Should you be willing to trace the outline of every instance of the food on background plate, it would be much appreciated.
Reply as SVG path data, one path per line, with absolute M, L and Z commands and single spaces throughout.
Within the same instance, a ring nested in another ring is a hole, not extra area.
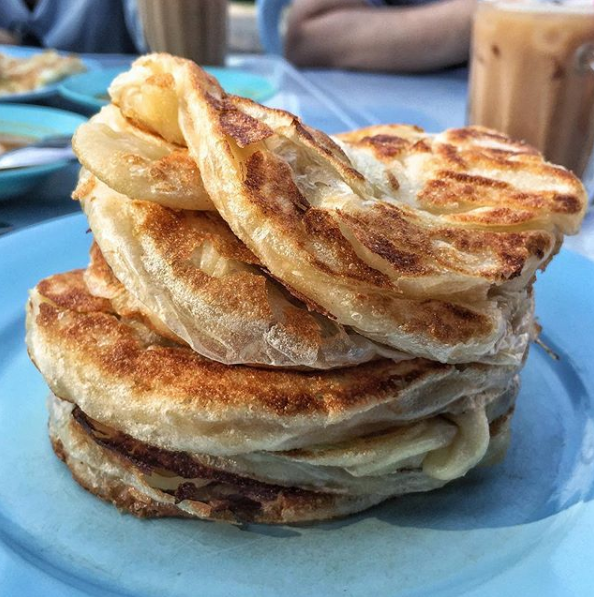
M 87 70 L 79 57 L 72 55 L 66 56 L 51 50 L 47 50 L 34 54 L 29 57 L 16 57 L 0 53 L 0 96 L 30 92 L 60 80 L 70 75 Z
M 30 355 L 50 385 L 50 434 L 55 451 L 87 490 L 138 516 L 186 516 L 235 522 L 294 522 L 323 519 L 359 511 L 393 496 L 434 489 L 503 456 L 529 342 L 536 337 L 532 287 L 536 270 L 545 267 L 567 234 L 577 232 L 587 202 L 582 185 L 567 170 L 544 162 L 537 152 L 489 130 L 469 127 L 430 136 L 414 126 L 389 125 L 349 132 L 331 139 L 288 113 L 225 94 L 215 80 L 191 62 L 158 53 L 140 59 L 110 86 L 112 104 L 78 130 L 73 146 L 84 166 L 75 196 L 82 204 L 95 238 L 88 270 L 55 275 L 39 283 L 29 298 L 27 339 Z
M 20 148 L 35 142 L 36 138 L 27 136 L 10 134 L 4 133 L 0 133 L 0 155 L 8 151 Z

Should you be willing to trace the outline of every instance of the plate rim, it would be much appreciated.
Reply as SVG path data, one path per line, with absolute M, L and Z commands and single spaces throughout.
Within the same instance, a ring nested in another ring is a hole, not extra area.
M 89 110 L 99 110 L 111 102 L 94 99 L 94 96 L 69 89 L 69 84 L 74 80 L 87 77 L 98 71 L 88 71 L 75 74 L 59 82 L 57 91 L 61 97 L 79 106 Z M 207 65 L 203 67 L 205 71 L 217 77 L 216 71 L 221 71 L 224 73 L 236 73 L 254 78 L 258 80 L 264 84 L 262 90 L 257 93 L 252 95 L 251 100 L 261 102 L 266 101 L 278 93 L 278 88 L 270 78 L 258 73 L 254 73 L 244 68 L 231 66 L 209 66 Z M 106 73 L 113 72 L 115 76 L 130 69 L 130 65 L 123 65 L 119 67 L 109 67 L 100 70 Z
M 101 69 L 98 71 L 89 71 L 75 74 L 59 82 L 57 91 L 61 97 L 77 105 L 90 110 L 99 110 L 110 103 L 109 102 L 96 99 L 91 95 L 86 94 L 71 90 L 68 85 L 74 80 L 86 77 L 92 74 L 103 73 L 107 75 L 113 71 L 114 77 L 123 72 L 129 70 L 130 66 L 122 66 L 120 67 L 112 67 Z
M 63 158 L 47 164 L 9 170 L 0 170 L 0 184 L 9 184 L 15 181 L 19 181 L 26 178 L 42 176 L 59 170 L 68 164 L 69 160 Z M 72 118 L 79 121 L 76 125 L 77 127 L 87 122 L 88 118 L 76 112 L 54 107 L 23 103 L 13 102 L 7 102 L 3 104 L 3 110 L 7 108 L 15 108 L 33 113 L 38 112 L 44 113 L 48 115 L 59 115 Z M 1 120 L 8 121 L 9 119 L 1 117 Z

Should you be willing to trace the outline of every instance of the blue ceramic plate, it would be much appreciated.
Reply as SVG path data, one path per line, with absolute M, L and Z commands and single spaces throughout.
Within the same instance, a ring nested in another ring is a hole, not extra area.
M 88 112 L 93 113 L 97 111 L 109 103 L 108 88 L 114 78 L 121 73 L 129 69 L 129 67 L 117 67 L 73 75 L 59 86 L 58 90 L 61 96 L 71 102 L 79 106 Z
M 130 67 L 119 67 L 111 69 L 107 69 L 78 74 L 68 78 L 59 87 L 59 92 L 63 97 L 85 109 L 94 112 L 109 103 L 108 88 L 112 80 L 120 73 L 126 71 Z M 265 101 L 275 94 L 277 90 L 271 81 L 267 78 L 237 69 L 230 68 L 207 67 L 204 69 L 217 78 L 225 90 L 229 93 L 249 98 L 259 102 Z
M 41 139 L 48 136 L 73 134 L 77 127 L 87 120 L 83 116 L 62 110 L 32 105 L 8 104 L 3 104 L 0 109 L 0 134 L 7 134 Z M 7 170 L 0 170 L 0 200 L 11 198 L 21 195 L 29 189 L 42 182 L 44 178 L 61 169 L 67 164 L 67 160 L 62 160 L 54 163 L 31 167 Z
M 345 520 L 300 527 L 231 526 L 197 521 L 164 520 L 142 521 L 119 512 L 79 488 L 64 465 L 53 454 L 47 438 L 45 403 L 47 387 L 29 360 L 23 343 L 26 291 L 45 275 L 86 265 L 90 239 L 84 217 L 76 215 L 49 222 L 0 238 L 0 278 L 3 282 L 0 315 L 0 595 L 26 597 L 80 597 L 84 595 L 121 595 L 149 597 L 279 597 L 348 597 L 445 596 L 500 597 L 507 594 L 530 597 L 591 596 L 594 583 L 594 502 L 593 482 L 594 468 L 594 367 L 591 348 L 594 335 L 594 264 L 572 253 L 562 252 L 537 284 L 538 311 L 547 342 L 562 358 L 556 362 L 535 346 L 522 375 L 523 385 L 513 425 L 513 438 L 507 459 L 497 467 L 479 470 L 435 493 L 405 496 Z
M 0 96 L 0 102 L 24 102 L 35 101 L 55 95 L 62 81 L 55 82 L 30 92 L 9 94 Z M 7 54 L 18 58 L 27 57 L 40 53 L 44 50 L 39 48 L 24 47 L 5 45 L 0 45 L 0 53 Z M 82 60 L 88 71 L 100 69 L 100 63 L 95 60 L 86 58 Z M 67 54 L 64 51 L 59 53 Z

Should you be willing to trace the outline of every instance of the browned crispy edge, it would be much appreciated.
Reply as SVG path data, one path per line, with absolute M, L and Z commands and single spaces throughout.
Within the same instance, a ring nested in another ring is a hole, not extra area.
M 111 445 L 107 445 L 90 432 L 90 421 L 79 409 L 78 416 L 73 416 L 70 424 L 74 424 L 77 432 L 84 434 L 85 441 L 93 441 L 127 467 L 131 466 L 146 474 L 159 467 L 153 456 L 161 457 L 177 469 L 170 471 L 197 477 L 201 468 L 206 478 L 213 478 L 213 485 L 220 481 L 228 485 L 236 482 L 237 495 L 227 502 L 215 495 L 210 502 L 193 499 L 194 486 L 190 483 L 183 483 L 174 494 L 165 493 L 175 498 L 176 504 L 160 503 L 119 480 L 109 479 L 98 485 L 88 481 L 81 469 L 88 468 L 85 463 L 69 457 L 60 439 L 51 438 L 53 448 L 58 457 L 68 466 L 75 481 L 90 493 L 114 505 L 121 511 L 130 513 L 140 518 L 176 517 L 195 518 L 233 523 L 285 523 L 288 517 L 291 522 L 307 522 L 321 516 L 315 516 L 318 511 L 326 512 L 324 519 L 334 518 L 333 507 L 338 502 L 357 501 L 353 498 L 305 490 L 295 487 L 282 487 L 210 468 L 197 463 L 186 453 L 165 451 L 142 443 L 124 434 L 115 433 L 120 437 Z M 186 499 L 192 503 L 194 513 L 189 513 L 176 505 Z M 257 503 L 258 495 L 262 502 Z M 120 439 L 125 445 L 119 444 Z M 244 491 L 249 495 L 243 496 Z
M 139 518 L 183 517 L 189 518 L 192 516 L 175 506 L 157 502 L 148 496 L 137 491 L 118 480 L 111 483 L 100 486 L 91 485 L 82 475 L 78 474 L 65 451 L 61 440 L 50 437 L 51 444 L 55 453 L 68 467 L 74 480 L 83 488 L 92 494 L 116 506 L 120 511 L 129 513 Z
M 253 487 L 264 495 L 278 493 L 274 500 L 268 498 L 269 508 L 264 499 L 261 508 L 258 512 L 243 512 L 224 507 L 214 508 L 209 504 L 192 500 L 192 490 L 187 491 L 187 495 L 183 495 L 184 486 L 189 484 L 182 484 L 182 494 L 175 496 L 178 503 L 187 499 L 200 506 L 202 511 L 191 514 L 183 510 L 176 505 L 157 502 L 148 496 L 118 480 L 111 480 L 100 485 L 91 484 L 77 469 L 88 466 L 85 463 L 71 460 L 60 440 L 49 436 L 55 453 L 69 468 L 74 479 L 79 485 L 94 495 L 116 506 L 120 511 L 129 513 L 139 518 L 156 518 L 167 517 L 198 518 L 236 523 L 262 522 L 276 524 L 286 522 L 284 514 L 285 508 L 300 510 L 303 515 L 304 523 L 317 517 L 310 515 L 320 508 L 327 512 L 326 520 L 342 517 L 346 515 L 332 513 L 332 506 L 338 500 L 349 500 L 348 496 L 340 496 L 319 492 L 310 491 L 295 487 L 289 488 L 277 486 L 222 471 L 210 470 L 215 479 L 219 477 L 231 482 L 235 480 L 239 482 L 239 492 L 244 487 Z M 187 453 L 171 452 L 143 444 L 124 434 L 116 434 L 122 436 L 124 444 L 105 445 L 92 432 L 92 421 L 78 409 L 78 413 L 72 415 L 72 421 L 88 440 L 97 443 L 101 449 L 107 450 L 125 465 L 131 465 L 147 473 L 155 468 L 155 462 L 148 464 L 142 460 L 146 450 L 164 454 L 166 460 L 175 462 L 182 469 L 175 471 L 183 477 L 184 463 L 192 462 L 193 466 L 206 470 L 210 468 L 197 464 Z M 490 423 L 490 437 L 500 433 L 514 413 L 514 405 L 507 412 Z M 125 449 L 131 445 L 136 449 L 132 455 Z

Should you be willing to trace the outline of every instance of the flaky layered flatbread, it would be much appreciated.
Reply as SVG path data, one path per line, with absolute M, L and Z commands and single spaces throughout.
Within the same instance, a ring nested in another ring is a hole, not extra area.
M 32 291 L 28 313 L 27 343 L 31 357 L 56 395 L 77 404 L 89 417 L 155 447 L 219 456 L 244 454 L 259 451 L 285 451 L 326 443 L 336 443 L 447 412 L 456 413 L 488 403 L 507 391 L 517 372 L 517 367 L 492 366 L 479 364 L 445 365 L 421 359 L 399 362 L 383 359 L 351 368 L 320 372 L 277 370 L 222 365 L 202 357 L 187 347 L 176 344 L 135 320 L 129 320 L 116 314 L 109 300 L 93 297 L 85 287 L 82 270 L 47 278 Z
M 109 104 L 87 122 L 78 128 L 73 138 L 73 149 L 82 165 L 111 189 L 132 198 L 155 202 L 161 205 L 177 209 L 214 210 L 214 206 L 204 188 L 197 165 L 189 155 L 187 148 L 167 141 L 158 135 L 142 130 L 124 118 L 115 106 Z
M 484 129 L 470 128 L 432 136 L 419 133 L 415 142 L 383 133 L 341 138 L 346 151 L 326 135 L 303 124 L 293 115 L 226 94 L 216 82 L 192 63 L 165 55 L 151 55 L 137 61 L 132 69 L 114 81 L 110 94 L 123 115 L 169 141 L 187 145 L 198 166 L 207 192 L 221 216 L 270 272 L 313 307 L 366 336 L 409 353 L 446 362 L 471 360 L 495 353 L 508 331 L 504 306 L 529 289 L 537 269 L 545 266 L 560 242 L 562 234 L 575 232 L 586 207 L 585 193 L 579 181 L 563 168 L 547 164 L 532 150 Z M 479 202 L 472 199 L 471 188 L 489 188 Z M 382 145 L 383 153 L 368 149 Z M 391 156 L 388 166 L 384 158 L 385 151 Z M 456 208 L 457 194 L 463 199 Z
M 104 268 L 90 266 L 88 280 L 95 294 L 111 299 L 120 296 L 115 308 L 130 310 L 130 296 L 134 299 L 134 310 L 143 312 L 161 332 L 181 339 L 199 353 L 224 364 L 248 364 L 280 367 L 326 369 L 360 364 L 382 356 L 404 361 L 412 356 L 378 344 L 309 309 L 266 273 L 255 256 L 236 238 L 216 212 L 174 211 L 152 202 L 130 200 L 89 175 L 84 175 L 75 193 L 82 204 L 103 257 L 113 271 L 113 275 Z M 517 341 L 517 358 L 521 358 L 528 336 L 521 328 L 513 333 Z M 529 319 L 532 305 L 528 299 L 518 319 Z M 124 289 L 115 290 L 113 281 L 102 284 L 101 279 L 115 276 Z
M 173 452 L 152 447 L 108 429 L 90 420 L 76 406 L 52 396 L 48 403 L 50 414 L 50 436 L 55 452 L 69 467 L 74 478 L 88 491 L 139 517 L 189 517 L 230 522 L 289 523 L 323 520 L 358 512 L 393 496 L 435 489 L 447 482 L 427 475 L 418 466 L 394 471 L 389 475 L 361 478 L 342 473 L 356 482 L 357 491 L 340 490 L 326 479 L 337 474 L 320 472 L 320 480 L 317 489 L 305 489 L 291 484 L 290 475 L 285 474 L 284 485 L 251 477 L 232 460 L 227 461 L 228 471 L 221 467 L 221 458 L 214 464 L 204 457 L 200 458 L 185 453 Z M 505 448 L 509 427 L 509 416 L 503 416 L 491 424 L 491 437 L 482 462 L 500 458 Z M 266 467 L 260 466 L 260 474 L 266 474 Z

